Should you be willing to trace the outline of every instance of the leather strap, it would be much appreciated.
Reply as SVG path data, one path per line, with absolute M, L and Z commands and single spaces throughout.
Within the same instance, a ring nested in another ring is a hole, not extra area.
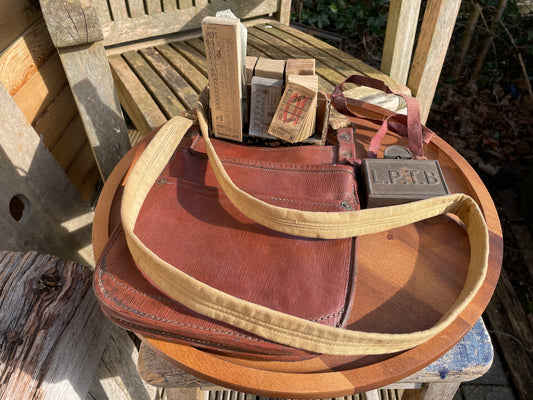
M 416 99 L 410 96 L 406 96 L 391 89 L 383 82 L 377 79 L 358 75 L 351 75 L 343 82 L 337 86 L 331 96 L 335 109 L 346 116 L 362 118 L 373 122 L 381 126 L 374 136 L 370 144 L 367 156 L 369 158 L 376 158 L 380 145 L 381 141 L 389 129 L 392 131 L 408 138 L 409 144 L 409 148 L 415 159 L 424 158 L 423 153 L 423 142 L 428 143 L 431 139 L 434 133 L 420 122 L 420 108 Z M 369 87 L 402 97 L 406 101 L 407 107 L 407 115 L 399 114 L 373 104 L 352 98 L 346 98 L 342 91 L 344 83 L 352 83 L 361 86 Z
M 158 132 L 132 169 L 125 186 L 121 209 L 122 220 L 129 249 L 138 267 L 158 289 L 174 300 L 199 313 L 224 322 L 270 340 L 317 353 L 347 355 L 379 354 L 396 352 L 417 346 L 438 334 L 455 320 L 473 298 L 485 279 L 488 260 L 488 232 L 482 213 L 473 199 L 463 194 L 449 195 L 391 207 L 342 212 L 307 212 L 273 206 L 253 197 L 236 187 L 224 169 L 210 142 L 204 108 L 199 104 L 198 118 L 205 141 L 210 164 L 224 193 L 242 213 L 263 226 L 292 235 L 327 239 L 351 237 L 378 232 L 413 223 L 431 217 L 447 213 L 455 214 L 463 221 L 468 232 L 471 250 L 470 263 L 464 287 L 451 309 L 432 327 L 426 330 L 403 334 L 372 333 L 347 330 L 323 325 L 279 312 L 236 298 L 207 285 L 180 271 L 178 266 L 170 265 L 147 248 L 134 233 L 135 222 L 147 194 L 191 125 L 191 121 L 181 117 L 174 117 Z

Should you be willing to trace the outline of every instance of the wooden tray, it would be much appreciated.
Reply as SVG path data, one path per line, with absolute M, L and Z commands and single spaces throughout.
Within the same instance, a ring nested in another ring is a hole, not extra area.
M 488 275 L 478 294 L 456 321 L 438 336 L 415 348 L 399 353 L 374 356 L 320 356 L 310 360 L 295 362 L 279 362 L 251 360 L 212 353 L 191 347 L 148 338 L 142 338 L 166 358 L 181 368 L 201 378 L 231 389 L 272 397 L 309 398 L 339 397 L 384 386 L 410 375 L 434 361 L 456 344 L 478 320 L 490 299 L 498 279 L 503 253 L 502 233 L 497 213 L 490 196 L 479 177 L 466 161 L 437 135 L 425 149 L 427 158 L 439 160 L 450 191 L 467 193 L 478 202 L 486 218 L 490 234 L 490 249 Z M 463 228 L 452 217 L 442 216 L 412 225 L 360 238 L 357 283 L 353 310 L 348 328 L 367 331 L 401 333 L 424 329 L 434 324 L 451 305 L 462 288 L 470 253 L 467 236 Z M 117 222 L 123 181 L 131 162 L 143 148 L 142 144 L 129 152 L 116 168 L 104 186 L 95 214 L 93 229 L 93 248 L 97 259 L 108 237 Z M 359 126 L 356 135 L 358 155 L 364 155 L 376 126 L 368 125 Z M 406 140 L 390 133 L 384 140 L 382 147 L 393 144 L 406 145 Z

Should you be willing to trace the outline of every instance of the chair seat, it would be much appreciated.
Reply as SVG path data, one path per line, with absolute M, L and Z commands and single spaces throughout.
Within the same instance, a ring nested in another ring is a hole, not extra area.
M 146 133 L 183 111 L 195 108 L 198 93 L 207 85 L 207 70 L 204 45 L 198 30 L 198 37 L 148 47 L 128 48 L 118 55 L 115 48 L 109 59 L 122 106 L 134 124 L 142 133 Z M 328 94 L 347 77 L 353 74 L 360 74 L 383 80 L 394 89 L 403 93 L 410 94 L 409 89 L 393 80 L 388 76 L 334 47 L 301 31 L 270 20 L 248 27 L 247 55 L 275 59 L 300 58 L 314 58 L 316 62 L 316 71 L 319 77 L 319 88 Z

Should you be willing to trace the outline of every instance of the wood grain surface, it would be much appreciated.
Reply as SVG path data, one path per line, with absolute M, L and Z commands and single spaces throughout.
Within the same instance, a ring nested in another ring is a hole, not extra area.
M 30 252 L 26 253 L 0 251 L 0 286 L 2 293 L 0 300 L 0 368 L 0 399 L 51 399 L 55 400 L 85 399 L 94 373 L 104 349 L 112 325 L 103 315 L 91 290 L 92 272 L 90 268 L 74 262 L 65 262 L 57 257 Z
M 205 55 L 205 45 L 200 36 L 202 32 L 191 30 L 187 37 L 173 38 L 167 36 L 163 42 L 151 41 L 111 48 L 107 52 L 121 104 L 138 130 L 147 133 L 181 111 L 194 108 L 196 95 L 207 85 L 207 69 Z M 336 48 L 298 30 L 284 25 L 272 20 L 265 22 L 247 23 L 248 34 L 247 55 L 274 59 L 303 58 L 314 58 L 316 62 L 316 71 L 319 77 L 319 88 L 330 94 L 335 87 L 351 74 L 360 74 L 380 79 L 400 93 L 410 94 L 410 90 L 392 79 L 387 75 L 369 66 Z
M 77 112 L 75 103 L 59 58 L 37 4 L 28 4 L 32 2 L 10 0 L 0 4 L 0 43 L 0 80 L 25 116 L 50 151 L 54 151 L 54 146 L 60 138 L 69 137 L 65 140 L 85 138 L 85 131 L 80 125 L 72 126 L 71 124 Z M 85 165 L 79 162 L 75 150 L 61 155 L 63 164 L 72 166 L 64 171 L 81 194 L 84 200 L 88 200 L 93 193 L 99 177 L 93 173 L 97 167 L 93 156 L 87 157 Z M 10 42 L 4 42 L 10 37 Z
M 300 398 L 315 398 L 336 397 L 381 387 L 406 377 L 437 359 L 458 342 L 478 320 L 491 297 L 499 275 L 503 249 L 500 223 L 493 202 L 479 177 L 463 158 L 444 141 L 437 136 L 424 149 L 429 159 L 438 159 L 451 192 L 463 192 L 472 196 L 479 204 L 486 218 L 490 234 L 489 270 L 485 282 L 476 297 L 454 323 L 438 336 L 415 348 L 399 353 L 365 357 L 321 356 L 301 362 L 268 362 L 225 356 L 167 342 L 145 338 L 146 342 L 175 365 L 205 380 L 240 391 L 273 397 Z M 357 285 L 353 309 L 348 329 L 398 333 L 424 329 L 435 323 L 454 300 L 462 287 L 469 256 L 469 247 L 465 231 L 452 217 L 442 216 L 412 225 L 360 238 Z M 134 155 L 134 149 L 127 160 L 122 161 L 114 172 L 113 185 L 111 179 L 104 188 L 96 213 L 94 226 L 95 254 L 100 252 L 110 230 L 118 220 L 116 216 L 120 185 Z M 370 124 L 358 125 L 356 137 L 356 147 L 359 155 L 363 156 L 376 127 Z M 406 140 L 391 133 L 383 140 L 382 147 L 393 144 L 406 144 Z

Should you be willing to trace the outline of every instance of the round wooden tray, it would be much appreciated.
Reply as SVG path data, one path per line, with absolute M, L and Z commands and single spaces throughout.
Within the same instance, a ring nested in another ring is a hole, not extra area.
M 472 302 L 450 326 L 438 336 L 410 350 L 398 353 L 375 356 L 321 356 L 300 362 L 278 362 L 253 360 L 212 353 L 191 347 L 149 338 L 142 338 L 166 358 L 184 370 L 211 382 L 240 391 L 273 397 L 298 398 L 314 398 L 337 397 L 378 388 L 404 378 L 434 361 L 456 344 L 478 320 L 489 301 L 498 280 L 503 251 L 502 234 L 497 212 L 489 194 L 479 177 L 466 161 L 440 137 L 435 136 L 430 144 L 425 146 L 425 155 L 430 159 L 438 159 L 450 192 L 464 192 L 476 200 L 484 213 L 490 234 L 490 250 L 488 274 L 482 287 Z M 360 238 L 356 290 L 353 309 L 348 328 L 366 331 L 398 333 L 410 332 L 427 328 L 434 324 L 453 303 L 462 288 L 470 253 L 467 236 L 462 226 L 451 217 L 441 216 L 412 225 Z M 108 236 L 119 219 L 119 206 L 124 178 L 133 160 L 146 144 L 142 143 L 124 157 L 105 184 L 96 209 L 93 230 L 93 246 L 96 259 L 100 255 Z M 358 127 L 356 135 L 358 154 L 365 154 L 372 134 L 376 128 L 370 125 Z M 382 148 L 392 144 L 406 145 L 406 140 L 390 133 L 383 141 Z

